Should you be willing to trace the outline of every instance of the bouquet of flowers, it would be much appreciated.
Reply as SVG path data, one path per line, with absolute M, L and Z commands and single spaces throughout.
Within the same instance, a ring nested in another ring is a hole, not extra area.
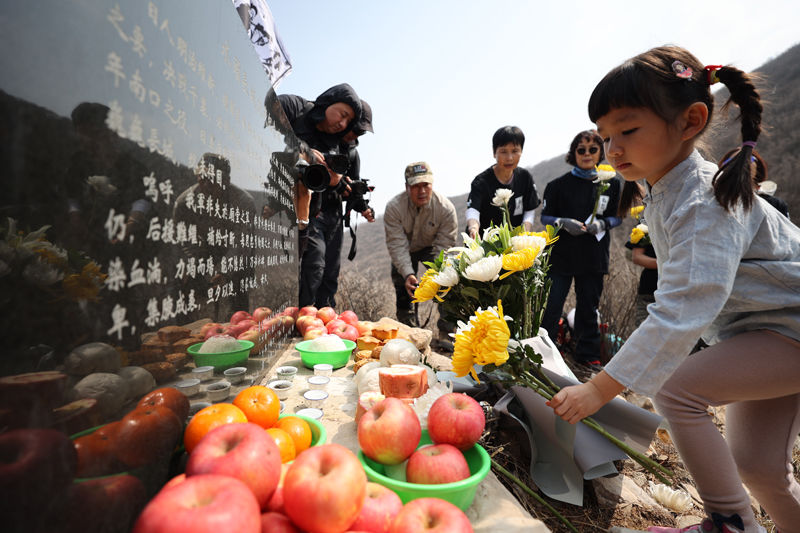
M 634 227 L 631 232 L 630 238 L 630 242 L 641 247 L 644 247 L 651 244 L 648 227 L 645 223 L 642 222 Z M 640 221 L 642 220 L 642 213 L 645 206 L 638 206 L 630 209 L 630 215 Z
M 415 292 L 415 302 L 439 300 L 440 315 L 457 323 L 452 364 L 456 376 L 470 375 L 479 382 L 475 365 L 482 365 L 481 372 L 508 386 L 520 385 L 529 388 L 548 400 L 560 390 L 541 369 L 542 357 L 531 345 L 519 342 L 538 333 L 550 286 L 547 276 L 550 245 L 557 240 L 556 230 L 550 225 L 541 233 L 526 232 L 523 228 L 509 226 L 508 195 L 501 188 L 492 202 L 504 206 L 504 224 L 485 229 L 481 238 L 473 239 L 463 233 L 464 246 L 452 248 L 442 253 L 434 262 L 426 263 L 428 268 Z M 665 483 L 669 483 L 662 474 L 672 475 L 663 466 L 635 450 L 609 433 L 590 417 L 582 422 L 601 434 Z
M 594 222 L 599 206 L 599 201 L 602 195 L 607 191 L 610 186 L 610 180 L 616 176 L 616 171 L 609 165 L 603 165 L 596 166 L 597 176 L 592 182 L 599 185 L 596 190 L 595 200 L 592 214 L 588 222 L 589 223 Z

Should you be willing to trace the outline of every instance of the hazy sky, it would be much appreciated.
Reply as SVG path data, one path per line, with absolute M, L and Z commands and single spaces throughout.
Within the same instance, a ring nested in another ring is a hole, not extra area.
M 330 86 L 347 81 L 373 107 L 375 132 L 361 137 L 362 176 L 369 178 L 376 187 L 371 203 L 381 214 L 387 201 L 404 189 L 403 170 L 408 163 L 427 160 L 435 175 L 434 187 L 450 196 L 467 193 L 473 177 L 493 163 L 491 137 L 497 127 L 517 124 L 527 136 L 521 165 L 529 166 L 566 152 L 574 134 L 592 126 L 585 109 L 590 93 L 606 72 L 628 58 L 655 46 L 672 43 L 685 47 L 707 64 L 731 64 L 746 70 L 754 69 L 799 42 L 800 3 L 795 0 L 669 0 L 658 2 L 621 0 L 554 2 L 510 0 L 351 0 L 345 1 L 267 0 L 294 68 L 276 90 L 313 99 Z

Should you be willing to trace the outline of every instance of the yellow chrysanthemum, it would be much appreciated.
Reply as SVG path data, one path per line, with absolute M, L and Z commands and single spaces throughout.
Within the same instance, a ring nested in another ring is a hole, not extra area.
M 511 253 L 503 254 L 502 259 L 502 267 L 507 271 L 498 278 L 501 280 L 516 272 L 522 271 L 532 267 L 538 255 L 540 248 L 536 247 L 530 247 Z
M 638 225 L 631 230 L 630 240 L 632 244 L 637 244 L 646 234 Z
M 638 219 L 644 208 L 643 204 L 638 206 L 632 207 L 630 209 L 630 215 Z
M 76 300 L 97 300 L 97 296 L 107 276 L 101 272 L 99 265 L 93 262 L 88 262 L 82 269 L 81 274 L 73 274 L 66 277 L 62 282 L 62 286 L 67 295 Z
M 510 337 L 510 332 L 503 315 L 502 302 L 498 300 L 497 307 L 484 310 L 479 309 L 466 326 L 459 328 L 455 336 L 454 351 L 452 359 L 453 370 L 459 378 L 470 373 L 476 381 L 478 378 L 473 367 L 474 364 L 484 365 L 488 364 L 503 365 L 508 359 L 508 344 Z
M 428 269 L 423 276 L 415 290 L 413 303 L 418 303 L 428 301 L 435 298 L 441 287 L 432 279 L 439 273 L 434 269 Z

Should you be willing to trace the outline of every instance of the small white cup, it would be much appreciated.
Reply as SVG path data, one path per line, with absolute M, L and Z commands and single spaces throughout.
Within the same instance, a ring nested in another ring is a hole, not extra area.
M 307 381 L 310 389 L 313 390 L 324 390 L 330 382 L 330 378 L 326 376 L 315 375 L 307 377 Z
M 192 369 L 191 374 L 192 378 L 200 379 L 201 381 L 205 381 L 213 378 L 214 372 L 214 366 L 202 366 Z
M 213 402 L 219 402 L 227 399 L 230 393 L 231 384 L 227 381 L 221 381 L 210 384 L 206 388 L 206 393 L 209 400 Z
M 279 400 L 284 400 L 288 398 L 290 389 L 292 388 L 292 382 L 287 380 L 275 380 L 268 383 L 268 387 L 272 389 L 276 394 Z
M 237 384 L 243 381 L 246 371 L 246 367 L 234 367 L 232 368 L 226 369 L 223 373 L 226 379 L 232 384 Z
M 292 381 L 298 371 L 297 367 L 289 365 L 283 366 L 277 368 L 276 372 L 278 379 Z
M 319 376 L 323 376 L 330 377 L 332 374 L 333 368 L 331 364 L 322 363 L 320 364 L 315 364 L 313 367 L 314 371 L 314 375 Z
M 324 403 L 328 397 L 328 393 L 322 390 L 307 390 L 303 395 L 305 402 L 307 407 L 320 409 L 323 407 Z
M 187 397 L 192 396 L 198 393 L 200 389 L 200 379 L 193 378 L 181 381 L 175 384 L 175 388 L 180 391 L 184 393 Z
M 323 410 L 316 408 L 302 408 L 295 413 L 298 415 L 305 416 L 312 419 L 316 420 L 320 420 L 323 415 Z

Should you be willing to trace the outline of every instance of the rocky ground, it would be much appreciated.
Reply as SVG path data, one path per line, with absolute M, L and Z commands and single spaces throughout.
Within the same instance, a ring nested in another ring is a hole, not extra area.
M 566 504 L 544 497 L 546 501 L 571 522 L 580 533 L 606 532 L 615 526 L 637 530 L 643 530 L 652 525 L 683 527 L 697 523 L 703 518 L 703 510 L 692 479 L 683 464 L 667 432 L 660 429 L 647 451 L 648 455 L 674 472 L 673 487 L 684 491 L 692 497 L 692 508 L 682 513 L 677 513 L 661 505 L 650 495 L 649 481 L 658 481 L 632 460 L 620 461 L 616 464 L 621 475 L 610 478 L 602 478 L 586 482 L 583 507 Z M 529 450 L 519 443 L 527 443 L 527 436 L 510 424 L 505 424 L 500 417 L 490 417 L 483 443 L 495 460 L 535 490 L 527 471 L 530 460 Z M 539 518 L 555 533 L 571 531 L 548 510 L 518 487 L 498 473 L 499 477 L 533 516 Z M 759 520 L 769 533 L 774 533 L 774 526 L 754 498 L 752 504 Z M 652 411 L 652 404 L 647 398 L 631 393 L 625 393 L 626 400 Z M 720 430 L 724 430 L 725 418 L 724 407 L 710 411 Z M 794 450 L 795 475 L 800 479 L 800 438 Z M 575 371 L 580 379 L 590 377 Z

